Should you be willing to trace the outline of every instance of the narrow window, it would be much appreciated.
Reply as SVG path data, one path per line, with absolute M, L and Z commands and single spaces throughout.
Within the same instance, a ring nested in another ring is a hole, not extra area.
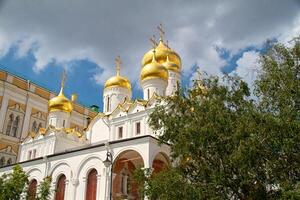
M 148 98 L 147 99 L 151 98 L 150 97 L 150 91 L 151 90 L 147 89 L 147 96 Z
M 89 173 L 87 177 L 86 194 L 86 200 L 96 200 L 97 190 L 97 171 L 94 169 L 92 169 Z
M 7 162 L 7 165 L 11 165 L 12 163 L 12 159 L 10 157 Z
M 122 194 L 126 194 L 125 192 L 126 190 L 125 189 L 126 184 L 127 186 L 126 182 L 126 178 L 125 175 L 126 177 L 125 173 L 122 173 L 121 178 L 121 192 Z
M 42 123 L 39 123 L 37 130 L 37 133 L 40 129 L 41 127 L 42 129 Z
M 4 166 L 5 164 L 5 158 L 3 156 L 0 160 L 0 167 Z
M 33 153 L 32 158 L 34 158 L 36 157 L 36 149 L 34 149 L 32 155 Z
M 10 135 L 10 133 L 12 125 L 14 119 L 14 115 L 12 114 L 9 115 L 9 120 L 7 125 L 6 134 L 6 135 Z
M 37 124 L 35 120 L 32 125 L 31 131 L 34 132 L 38 132 L 36 130 Z
M 63 127 L 65 127 L 65 120 L 63 120 Z
M 65 185 L 66 177 L 63 173 L 59 178 L 57 182 L 56 189 L 55 200 L 64 200 L 65 192 Z
M 118 137 L 120 140 L 123 136 L 123 127 L 119 127 L 118 130 Z
M 106 111 L 109 112 L 110 104 L 110 97 L 107 97 L 107 107 Z
M 32 151 L 30 151 L 32 150 L 28 151 L 28 155 L 27 158 L 28 160 L 31 159 Z
M 12 136 L 16 137 L 17 135 L 17 133 L 19 126 L 20 117 L 18 116 L 17 116 L 13 123 L 12 130 Z
M 141 132 L 141 126 L 140 122 L 137 122 L 136 125 L 136 135 L 139 135 Z

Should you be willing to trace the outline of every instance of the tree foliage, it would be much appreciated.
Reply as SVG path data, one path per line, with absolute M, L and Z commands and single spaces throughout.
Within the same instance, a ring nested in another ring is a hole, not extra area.
M 48 200 L 50 197 L 51 192 L 50 187 L 51 181 L 51 177 L 47 177 L 41 182 L 39 184 L 36 195 L 35 197 L 31 197 L 28 192 L 28 176 L 23 170 L 20 165 L 14 165 L 12 173 L 7 174 L 3 174 L 0 178 L 0 200 L 12 200 L 27 199 L 29 200 L 33 198 L 33 199 L 40 200 Z
M 169 143 L 174 166 L 157 174 L 139 173 L 136 179 L 147 186 L 141 191 L 151 199 L 276 199 L 280 198 L 284 199 L 299 198 L 300 182 L 300 92 L 300 70 L 298 61 L 300 61 L 300 44 L 296 43 L 293 47 L 287 47 L 281 44 L 276 44 L 266 53 L 262 55 L 260 60 L 262 69 L 255 85 L 256 100 L 251 99 L 249 89 L 246 83 L 238 77 L 224 76 L 223 80 L 213 76 L 195 81 L 194 86 L 190 89 L 181 89 L 173 96 L 164 98 L 161 105 L 158 105 L 150 116 L 149 124 L 158 135 L 160 141 Z

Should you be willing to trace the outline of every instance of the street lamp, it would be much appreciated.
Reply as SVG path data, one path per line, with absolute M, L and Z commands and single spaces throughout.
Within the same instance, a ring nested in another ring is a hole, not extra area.
M 110 198 L 108 199 L 112 200 L 112 189 L 113 185 L 112 187 L 113 175 L 113 157 L 111 153 L 112 152 L 107 151 L 109 150 L 107 148 L 106 158 L 103 162 L 103 164 L 104 164 L 106 168 L 111 167 L 110 172 L 110 189 L 109 187 L 110 194 Z

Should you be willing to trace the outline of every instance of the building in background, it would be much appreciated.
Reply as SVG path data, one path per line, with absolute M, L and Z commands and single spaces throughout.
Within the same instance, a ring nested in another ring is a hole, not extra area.
M 0 146 L 0 167 L 3 166 L 12 164 L 16 162 L 19 150 L 20 143 L 28 136 L 33 136 L 38 132 L 46 128 L 48 115 L 48 101 L 56 95 L 54 93 L 30 81 L 6 71 L 0 69 Z M 74 108 L 71 114 L 70 123 L 70 128 L 77 130 L 75 131 L 83 132 L 90 120 L 94 118 L 97 114 L 97 112 L 90 108 L 86 107 L 74 102 L 73 106 Z

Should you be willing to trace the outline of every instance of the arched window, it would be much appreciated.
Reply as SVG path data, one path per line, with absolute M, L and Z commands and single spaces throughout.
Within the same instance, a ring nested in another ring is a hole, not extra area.
M 30 181 L 28 189 L 28 194 L 29 198 L 28 199 L 32 200 L 36 199 L 37 183 L 38 182 L 34 179 Z
M 13 123 L 12 130 L 12 136 L 16 137 L 17 135 L 17 133 L 19 125 L 20 118 L 21 117 L 17 116 L 14 121 Z
M 37 124 L 35 120 L 32 125 L 32 129 L 31 130 L 32 132 L 36 132 L 36 130 Z
M 7 165 L 11 165 L 12 163 L 12 159 L 10 157 L 7 162 Z
M 42 123 L 40 122 L 37 129 L 37 133 L 40 129 L 41 127 L 42 129 Z
M 97 171 L 94 169 L 92 169 L 89 173 L 87 177 L 86 194 L 86 200 L 96 200 L 97 192 Z
M 3 156 L 0 160 L 0 167 L 4 166 L 5 164 L 5 158 Z
M 126 177 L 125 173 L 122 173 L 121 176 L 121 183 L 120 187 L 121 185 L 120 191 L 121 189 L 121 193 L 126 194 L 125 189 L 126 186 L 124 185 L 128 185 L 126 183 Z
M 107 106 L 106 111 L 108 112 L 110 108 L 110 97 L 107 97 Z
M 14 118 L 14 116 L 15 115 L 11 114 L 9 115 L 9 119 L 6 130 L 6 135 L 10 135 L 10 133 L 12 125 Z
M 64 200 L 65 190 L 65 184 L 66 178 L 64 174 L 62 174 L 59 178 L 56 185 L 56 189 L 55 200 Z
M 121 179 L 120 190 L 123 195 L 128 195 L 130 191 L 129 192 L 130 186 L 130 177 L 129 170 L 126 168 L 125 167 L 122 171 L 121 175 Z

